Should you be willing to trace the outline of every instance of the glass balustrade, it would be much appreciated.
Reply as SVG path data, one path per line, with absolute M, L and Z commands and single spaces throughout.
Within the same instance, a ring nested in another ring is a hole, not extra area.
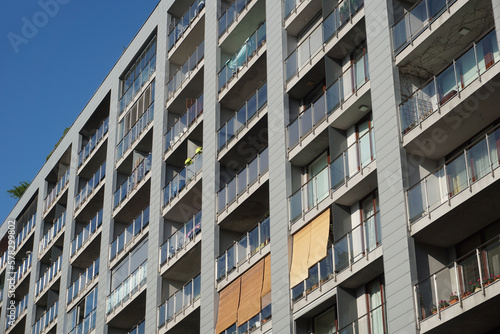
M 171 100 L 174 96 L 175 92 L 177 92 L 184 82 L 191 78 L 191 74 L 194 72 L 198 65 L 204 58 L 204 41 L 202 41 L 182 66 L 180 66 L 170 78 L 167 84 L 167 98 Z
M 172 179 L 166 186 L 163 190 L 163 207 L 170 203 L 173 198 L 177 197 L 182 190 L 202 171 L 202 166 L 203 154 L 201 153 L 196 155 L 189 159 L 191 162 L 176 175 Z
M 145 177 L 151 169 L 151 153 L 143 159 L 132 172 L 130 176 L 126 179 L 114 194 L 114 203 L 113 208 L 115 208 L 127 198 L 137 186 Z
M 219 38 L 224 32 L 226 32 L 242 11 L 246 8 L 247 4 L 253 0 L 235 0 L 230 7 L 227 8 L 222 15 L 218 18 L 218 34 Z
M 88 142 L 82 149 L 78 154 L 78 166 L 80 167 L 86 160 L 100 142 L 103 137 L 104 137 L 108 130 L 109 122 L 109 118 L 106 118 L 97 130 L 95 134 L 90 138 Z
M 42 254 L 55 238 L 59 233 L 65 225 L 66 215 L 66 211 L 64 211 L 59 218 L 55 219 L 53 225 L 47 232 L 40 241 L 39 248 L 39 254 Z
M 99 185 L 105 176 L 106 162 L 104 162 L 89 181 L 87 183 L 79 192 L 75 198 L 75 211 L 88 199 L 93 192 Z
M 146 284 L 147 279 L 147 259 L 123 282 L 107 297 L 106 304 L 106 315 L 109 315 L 114 312 L 117 308 L 121 306 L 133 296 L 140 288 Z
M 437 313 L 441 313 L 456 303 L 461 301 L 474 295 L 483 295 L 482 291 L 489 288 L 489 286 L 500 281 L 500 235 L 496 237 L 436 272 L 429 277 L 419 282 L 415 287 L 415 295 L 414 295 L 419 321 L 422 321 Z
M 266 40 L 266 23 L 264 22 L 245 42 L 241 48 L 226 62 L 218 74 L 219 92 L 223 90 L 242 68 L 256 53 L 265 42 Z
M 291 15 L 294 10 L 295 12 L 297 8 L 305 2 L 305 0 L 285 0 L 284 3 L 284 18 L 285 20 Z
M 439 74 L 433 77 L 409 97 L 399 105 L 402 130 L 403 135 L 418 126 L 421 122 L 477 79 L 480 79 L 482 75 L 500 59 L 495 29 L 480 40 L 467 49 L 460 57 L 454 59 L 451 64 L 447 67 Z
M 199 14 L 205 6 L 205 0 L 195 0 L 191 6 L 181 18 L 179 19 L 172 18 L 172 24 L 176 24 L 172 28 L 169 33 L 168 40 L 168 50 L 170 51 L 174 45 L 176 45 L 177 41 L 184 35 L 184 33 L 194 20 Z
M 347 269 L 356 262 L 366 258 L 368 254 L 378 248 L 382 243 L 380 213 L 376 211 L 376 214 L 356 227 L 329 247 L 327 251 L 327 256 L 311 267 L 309 269 L 307 279 L 292 288 L 292 301 L 295 302 L 319 288 L 337 274 Z
M 201 232 L 201 224 L 202 212 L 200 211 L 194 215 L 192 219 L 188 222 L 181 228 L 175 232 L 164 242 L 160 248 L 160 265 L 164 264 L 168 261 L 176 256 L 181 250 L 186 248 L 189 243 Z
M 71 242 L 70 251 L 70 257 L 73 257 L 76 252 L 86 245 L 88 240 L 92 237 L 97 230 L 102 224 L 103 214 L 102 208 L 96 215 L 95 217 L 90 220 L 89 224 L 85 227 L 83 229 Z
M 61 178 L 58 181 L 56 185 L 45 198 L 43 208 L 43 212 L 45 213 L 48 209 L 54 202 L 58 196 L 68 183 L 69 181 L 69 176 L 70 172 L 69 168 L 68 168 Z
M 91 266 L 87 268 L 84 272 L 80 274 L 77 280 L 71 284 L 67 290 L 67 304 L 69 304 L 85 290 L 94 280 L 99 274 L 99 270 L 100 258 L 99 258 L 93 262 Z
M 158 328 L 162 328 L 164 326 L 169 322 L 175 319 L 177 315 L 181 314 L 186 308 L 192 305 L 200 298 L 201 290 L 201 279 L 200 274 L 187 283 L 179 290 L 165 301 L 158 309 Z
M 4 301 L 3 300 L 3 287 L 0 287 L 0 302 Z
M 187 136 L 189 130 L 191 126 L 203 112 L 203 95 L 201 95 L 186 111 L 180 118 L 176 120 L 165 136 L 165 152 L 167 152 L 174 144 L 178 142 L 183 138 L 186 133 Z
M 88 334 L 92 332 L 95 329 L 96 325 L 96 320 L 97 316 L 96 312 L 97 310 L 95 307 L 82 321 L 69 332 L 69 334 Z
M 141 323 L 128 332 L 128 334 L 145 334 L 145 321 L 142 321 Z
M 134 240 L 136 236 L 142 232 L 149 223 L 149 206 L 140 213 L 114 241 L 110 245 L 110 261 L 114 260 L 125 248 L 129 244 Z
M 61 267 L 62 261 L 60 256 L 47 270 L 43 275 L 37 282 L 35 286 L 35 298 L 39 296 L 39 294 L 43 292 L 46 287 L 48 286 L 61 270 Z
M 6 328 L 8 328 L 16 323 L 17 321 L 26 309 L 27 309 L 28 305 L 29 298 L 29 294 L 26 294 L 22 300 L 16 305 L 13 319 L 12 319 L 8 317 L 6 323 Z
M 4 267 L 7 262 L 8 256 L 8 251 L 5 251 L 1 257 L 0 260 L 0 270 Z
M 407 191 L 407 198 L 410 223 L 413 223 L 434 210 L 485 176 L 491 173 L 499 167 L 500 147 L 500 127 L 498 126 L 478 139 L 472 144 L 466 147 L 461 153 L 442 165 L 435 171 L 427 176 Z
M 344 27 L 346 23 L 350 21 L 351 17 L 355 14 L 364 6 L 364 0 L 344 0 L 326 16 L 321 24 L 310 33 L 305 40 L 301 42 L 293 52 L 289 55 L 285 61 L 286 79 L 288 83 L 294 76 L 298 76 L 305 65 L 310 63 L 312 58 L 322 50 L 324 46 L 333 36 L 337 35 L 338 31 Z M 296 0 L 292 0 L 291 3 L 295 4 Z M 285 2 L 285 8 L 288 6 Z
M 359 173 L 362 173 L 363 169 L 376 159 L 374 135 L 373 127 L 364 134 L 328 165 L 289 197 L 289 201 L 290 215 L 292 224 L 304 214 L 315 207 L 343 185 L 351 178 Z
M 58 301 L 56 301 L 39 319 L 35 324 L 33 328 L 32 334 L 38 334 L 43 333 L 45 329 L 55 321 L 57 320 L 58 310 Z
M 218 213 L 220 213 L 226 209 L 230 205 L 252 185 L 259 180 L 260 177 L 268 171 L 269 163 L 268 148 L 266 147 L 250 162 L 242 169 L 225 185 L 219 191 L 217 195 L 218 207 Z
M 15 240 L 15 249 L 17 249 L 28 237 L 33 229 L 35 225 L 36 219 L 36 212 L 32 217 L 27 223 L 28 224 L 24 225 L 20 232 L 18 234 Z
M 247 262 L 270 242 L 270 221 L 268 216 L 254 228 L 245 234 L 221 255 L 216 260 L 216 264 L 217 282 L 225 278 L 242 264 Z
M 388 333 L 386 314 L 386 304 L 384 303 L 374 308 L 348 325 L 338 329 L 335 326 L 332 328 L 330 333 L 335 334 L 345 334 L 368 333 Z
M 23 261 L 19 266 L 14 274 L 14 285 L 17 285 L 26 274 L 31 267 L 32 261 L 32 255 L 30 252 L 29 254 Z
M 221 334 L 244 334 L 251 333 L 258 329 L 265 323 L 271 320 L 272 312 L 271 303 L 263 308 L 259 313 L 246 322 L 242 324 L 238 324 L 236 323 L 227 329 L 221 332 Z M 265 332 L 268 333 L 270 332 Z
M 425 30 L 443 13 L 453 4 L 457 1 L 455 0 L 420 0 L 412 6 L 410 10 L 405 10 L 403 16 L 393 25 L 392 29 L 394 52 L 397 55 L 414 40 Z
M 238 109 L 227 122 L 224 123 L 218 131 L 218 150 L 220 150 L 228 145 L 244 127 L 248 126 L 248 124 L 260 111 L 263 107 L 267 105 L 267 81 Z
M 148 108 L 142 115 L 140 118 L 119 143 L 116 148 L 116 161 L 120 160 L 129 150 L 131 150 L 132 146 L 138 139 L 148 126 L 153 120 L 154 116 L 154 102 L 153 100 Z
M 356 96 L 358 91 L 369 79 L 368 62 L 367 53 L 354 60 L 350 67 L 334 82 L 323 92 L 321 96 L 308 106 L 287 126 L 288 148 L 291 149 L 294 147 L 332 112 L 342 107 L 345 102 L 352 96 Z

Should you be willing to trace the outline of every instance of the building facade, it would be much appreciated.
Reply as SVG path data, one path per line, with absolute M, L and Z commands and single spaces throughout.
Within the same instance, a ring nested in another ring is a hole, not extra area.
M 500 329 L 500 182 L 500 112 L 496 104 L 500 97 L 500 0 L 342 0 L 161 0 L 0 228 L 0 331 L 7 333 L 125 334 L 130 333 L 295 333 L 498 333 Z

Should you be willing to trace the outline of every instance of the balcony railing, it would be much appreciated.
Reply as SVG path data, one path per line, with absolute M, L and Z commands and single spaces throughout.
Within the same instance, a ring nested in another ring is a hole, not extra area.
M 125 302 L 129 300 L 140 288 L 146 284 L 147 280 L 147 259 L 123 282 L 107 297 L 106 304 L 106 315 L 109 315 L 113 312 Z
M 246 8 L 247 4 L 253 0 L 235 0 L 230 7 L 227 8 L 222 15 L 218 18 L 218 34 L 219 38 L 224 32 L 226 32 L 242 11 Z
M 169 322 L 175 319 L 177 315 L 181 314 L 186 308 L 190 306 L 200 298 L 201 290 L 201 276 L 199 275 L 191 280 L 166 301 L 158 308 L 158 320 L 159 318 L 158 328 L 162 328 L 164 326 Z
M 8 256 L 8 251 L 5 251 L 1 257 L 0 260 L 0 269 L 4 267 L 4 266 L 7 262 Z
M 226 123 L 224 123 L 218 131 L 218 150 L 220 151 L 224 147 L 228 145 L 235 137 L 259 112 L 267 103 L 267 81 L 258 89 L 255 92 Z
M 72 240 L 70 250 L 70 257 L 73 257 L 74 254 L 85 245 L 90 238 L 102 224 L 103 214 L 102 208 L 96 215 L 82 231 Z
M 179 142 L 184 135 L 187 134 L 191 126 L 203 112 L 203 95 L 201 95 L 172 126 L 169 130 L 165 136 L 165 152 L 167 152 L 175 143 Z
M 15 308 L 14 315 L 13 319 L 7 317 L 6 324 L 6 326 L 7 330 L 10 326 L 14 325 L 19 318 L 27 308 L 28 306 L 29 297 L 29 293 L 24 296 L 24 297 L 18 304 Z
M 427 176 L 407 191 L 408 210 L 410 222 L 413 223 L 425 216 L 448 201 L 456 195 L 469 188 L 476 182 L 491 173 L 499 167 L 500 155 L 500 125 L 479 138 L 472 144 L 468 146 L 459 154 L 442 165 L 434 172 Z
M 58 301 L 56 301 L 39 319 L 35 324 L 33 328 L 32 334 L 38 334 L 43 333 L 45 329 L 55 321 L 57 320 L 58 310 Z
M 145 334 L 145 320 L 128 332 L 128 334 Z
M 364 134 L 328 165 L 324 168 L 298 190 L 289 197 L 289 201 L 290 215 L 292 224 L 310 210 L 314 208 L 320 203 L 343 185 L 350 179 L 359 173 L 361 173 L 366 166 L 376 159 L 374 140 L 374 129 L 373 127 Z
M 286 20 L 292 13 L 292 12 L 296 11 L 297 8 L 303 4 L 305 0 L 285 0 L 284 3 L 284 19 Z
M 330 246 L 327 252 L 327 256 L 311 267 L 309 269 L 308 278 L 292 288 L 292 302 L 296 302 L 307 295 L 319 288 L 336 275 L 349 268 L 355 263 L 366 258 L 368 254 L 378 248 L 382 243 L 380 213 L 377 211 L 375 215 L 363 222 Z
M 120 160 L 124 155 L 126 153 L 130 150 L 132 146 L 148 126 L 152 121 L 154 117 L 154 101 L 152 101 L 151 104 L 146 111 L 124 137 L 116 147 L 116 161 Z
M 202 213 L 200 210 L 195 216 L 180 229 L 173 234 L 164 242 L 160 248 L 160 265 L 162 265 L 174 257 L 177 253 L 186 248 L 189 244 L 201 231 L 201 223 Z
M 331 12 L 318 27 L 313 30 L 304 41 L 299 44 L 295 50 L 289 55 L 285 61 L 286 77 L 288 83 L 294 76 L 298 76 L 305 65 L 310 63 L 313 57 L 324 48 L 324 43 L 327 43 L 333 36 L 338 34 L 338 31 L 344 27 L 346 23 L 350 21 L 353 16 L 364 6 L 364 0 L 344 0 L 334 9 Z
M 453 60 L 451 64 L 442 71 L 436 76 L 434 76 L 408 98 L 399 105 L 400 112 L 402 131 L 405 134 L 415 127 L 419 126 L 422 121 L 432 114 L 452 98 L 461 92 L 473 82 L 478 79 L 500 59 L 496 37 L 496 33 L 494 29 L 478 42 L 473 44 L 459 57 Z
M 55 220 L 53 225 L 43 237 L 40 241 L 39 248 L 39 254 L 42 254 L 49 245 L 62 229 L 65 225 L 66 215 L 66 211 L 64 211 L 61 215 L 60 217 Z
M 31 267 L 32 261 L 32 255 L 30 252 L 29 254 L 23 261 L 14 274 L 14 285 L 16 285 L 25 275 Z
M 47 196 L 44 201 L 43 210 L 44 214 L 47 210 L 53 203 L 61 192 L 65 187 L 68 184 L 69 180 L 70 169 L 68 168 L 66 172 L 63 175 L 58 181 L 56 185 Z
M 18 234 L 15 241 L 15 249 L 17 249 L 27 238 L 30 234 L 34 227 L 36 222 L 36 213 L 34 213 L 32 217 L 28 222 L 22 229 Z
M 106 168 L 106 162 L 104 162 L 96 172 L 93 176 L 81 190 L 75 198 L 75 211 L 88 199 L 93 192 L 99 185 L 105 176 Z
M 204 41 L 202 41 L 195 50 L 189 57 L 184 64 L 177 69 L 175 73 L 171 76 L 169 81 L 167 85 L 167 98 L 172 99 L 175 93 L 182 85 L 186 80 L 190 79 L 192 74 L 198 65 L 204 58 Z
M 357 95 L 357 91 L 366 83 L 369 81 L 368 61 L 366 53 L 351 63 L 351 66 L 334 82 L 330 85 L 326 91 L 303 111 L 287 126 L 288 146 L 289 151 L 294 147 L 331 113 L 339 108 L 351 97 Z
M 429 277 L 415 285 L 415 299 L 416 311 L 419 321 L 422 321 L 439 312 L 439 314 L 456 303 L 461 305 L 463 300 L 477 294 L 483 294 L 485 290 L 491 285 L 500 281 L 500 261 L 498 255 L 500 252 L 500 236 L 497 236 L 489 241 L 433 274 Z
M 151 169 L 151 153 L 143 159 L 137 166 L 133 171 L 130 176 L 126 179 L 114 194 L 114 203 L 113 207 L 114 209 L 122 202 L 126 199 L 149 172 Z
M 86 269 L 85 272 L 81 273 L 77 280 L 67 289 L 67 304 L 69 304 L 84 291 L 86 287 L 90 285 L 98 275 L 99 271 L 100 258 L 99 258 L 93 262 L 91 266 Z
M 240 70 L 256 53 L 265 42 L 266 40 L 266 23 L 264 22 L 246 41 L 240 49 L 229 59 L 218 73 L 219 91 L 220 92 L 228 85 Z
M 203 153 L 197 154 L 191 158 L 192 163 L 188 165 L 179 172 L 166 186 L 163 190 L 163 207 L 170 203 L 173 198 L 177 197 L 182 190 L 202 171 Z
M 271 320 L 272 314 L 272 304 L 269 304 L 263 308 L 259 313 L 252 318 L 246 322 L 242 324 L 235 324 L 230 327 L 222 332 L 220 334 L 228 334 L 243 333 L 241 334 L 251 333 L 259 328 L 264 324 Z
M 61 263 L 62 265 L 61 255 L 48 269 L 43 275 L 37 282 L 35 288 L 35 298 L 39 296 L 40 293 L 42 293 L 49 283 L 52 283 L 52 281 L 57 275 L 61 270 Z
M 96 325 L 96 320 L 97 316 L 96 312 L 97 310 L 95 307 L 82 321 L 69 332 L 69 334 L 88 334 L 92 332 L 95 329 Z
M 240 196 L 247 191 L 249 187 L 259 180 L 260 177 L 268 171 L 269 163 L 268 148 L 266 147 L 225 185 L 217 192 L 218 213 L 222 212 Z
M 142 232 L 149 223 L 149 206 L 142 211 L 126 229 L 110 244 L 109 257 L 110 261 L 114 260 L 125 248 L 125 247 L 134 240 L 136 236 Z
M 103 137 L 104 137 L 108 130 L 109 120 L 109 118 L 106 118 L 97 130 L 95 134 L 91 137 L 87 144 L 82 149 L 79 153 L 78 156 L 78 166 L 80 167 L 86 160 L 93 151 L 95 148 L 100 142 Z
M 168 50 L 170 50 L 183 35 L 184 33 L 198 15 L 201 12 L 205 5 L 205 0 L 195 0 L 194 2 L 188 10 L 177 23 L 173 29 L 169 32 L 168 41 L 169 39 Z M 175 24 L 175 20 L 171 23 Z
M 367 333 L 371 333 L 386 334 L 390 332 L 388 332 L 386 315 L 386 304 L 384 303 L 376 307 L 346 326 L 342 328 L 337 330 L 333 327 L 330 333 L 335 334 L 344 334 Z
M 396 55 L 401 52 L 404 48 L 410 44 L 425 30 L 443 13 L 448 10 L 450 6 L 456 2 L 456 0 L 441 0 L 437 1 L 429 0 L 421 0 L 412 6 L 410 10 L 405 10 L 404 15 L 393 25 L 392 30 L 394 48 L 394 52 Z
M 270 222 L 269 217 L 267 217 L 259 223 L 255 228 L 248 232 L 216 259 L 217 282 L 225 278 L 242 264 L 247 262 L 270 242 Z

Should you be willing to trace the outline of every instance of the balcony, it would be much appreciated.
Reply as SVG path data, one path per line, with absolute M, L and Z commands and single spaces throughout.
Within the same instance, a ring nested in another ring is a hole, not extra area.
M 39 319 L 33 326 L 32 334 L 40 334 L 47 333 L 54 327 L 52 326 L 57 324 L 58 306 L 59 302 L 57 300 Z
M 147 231 L 145 230 L 149 223 L 149 206 L 142 211 L 126 229 L 110 244 L 109 251 L 109 259 L 110 263 L 117 259 L 119 255 L 125 251 L 129 250 L 131 245 L 137 240 L 141 239 Z
M 80 208 L 84 206 L 83 205 L 91 196 L 95 192 L 99 191 L 101 182 L 104 179 L 106 170 L 106 163 L 104 162 L 98 169 L 91 179 L 87 183 L 80 191 L 75 198 L 75 206 L 74 210 L 75 214 L 81 212 Z
M 191 6 L 177 23 L 174 29 L 169 32 L 168 41 L 168 53 L 170 54 L 173 47 L 181 43 L 180 39 L 185 35 L 189 34 L 194 28 L 188 30 L 191 26 L 193 22 L 195 22 L 198 17 L 202 17 L 204 13 L 205 0 L 195 0 Z M 175 18 L 172 22 L 175 23 Z M 186 30 L 188 32 L 185 34 Z M 192 25 L 195 26 L 196 24 Z
M 84 162 L 88 159 L 91 153 L 98 147 L 102 140 L 108 132 L 109 118 L 108 116 L 103 122 L 97 130 L 96 132 L 78 154 L 78 168 L 80 168 Z
M 0 273 L 2 272 L 4 268 L 7 263 L 8 257 L 8 251 L 5 251 L 1 257 L 0 260 Z
M 52 246 L 54 242 L 58 239 L 62 232 L 65 225 L 66 215 L 66 211 L 64 211 L 60 217 L 55 220 L 53 225 L 43 237 L 40 241 L 39 246 L 38 258 L 40 259 L 44 254 L 47 249 Z
M 329 247 L 325 258 L 309 268 L 308 278 L 291 289 L 291 298 L 294 305 L 294 312 L 298 310 L 336 286 L 342 283 L 343 286 L 355 287 L 360 285 L 360 281 L 367 282 L 378 275 L 383 274 L 383 269 L 381 261 L 382 251 L 380 247 L 382 244 L 380 214 L 378 211 L 374 216 L 363 222 L 344 236 L 340 238 Z M 377 262 L 374 266 L 369 266 L 369 264 Z M 352 280 L 349 284 L 348 280 Z
M 93 332 L 96 326 L 96 320 L 97 316 L 96 312 L 97 310 L 95 307 L 82 321 L 69 332 L 69 334 L 89 334 Z
M 67 304 L 68 306 L 80 296 L 84 295 L 91 287 L 93 287 L 97 280 L 99 274 L 99 270 L 100 258 L 99 258 L 93 262 L 91 266 L 86 269 L 83 273 L 81 273 L 77 280 L 71 284 L 67 290 Z M 69 310 L 71 307 L 68 307 Z
M 166 330 L 174 326 L 173 325 L 187 316 L 195 309 L 199 307 L 199 302 L 201 291 L 201 277 L 198 275 L 186 284 L 158 308 L 158 328 L 162 329 L 164 326 Z
M 309 212 L 314 209 L 314 216 L 322 210 L 324 205 L 318 208 L 321 203 L 330 197 L 339 204 L 350 206 L 361 199 L 376 187 L 375 175 L 372 175 L 376 167 L 371 165 L 376 159 L 374 135 L 374 128 L 371 128 L 315 176 L 302 186 L 289 197 L 289 204 L 291 223 L 292 225 L 300 219 L 304 222 L 309 220 Z M 354 190 L 357 186 L 359 190 L 355 193 L 348 190 Z M 332 203 L 327 201 L 327 205 Z
M 500 324 L 500 319 L 495 316 L 500 294 L 500 262 L 498 256 L 500 252 L 500 235 L 496 237 L 436 272 L 429 277 L 416 284 L 414 288 L 414 295 L 416 310 L 416 314 L 421 332 L 423 333 L 434 329 L 438 326 L 443 329 L 439 332 L 453 331 L 458 324 L 465 332 L 486 332 Z
M 408 98 L 399 105 L 402 131 L 404 136 L 413 129 L 418 127 L 422 128 L 422 124 L 426 119 L 437 111 L 441 112 L 444 105 L 453 100 L 456 96 L 460 99 L 464 91 L 476 80 L 480 82 L 485 81 L 481 77 L 500 60 L 495 29 L 476 43 L 474 43 L 464 52 L 460 56 L 455 58 L 440 74 L 434 76 Z
M 14 274 L 14 286 L 17 287 L 17 286 L 25 276 L 27 276 L 28 271 L 31 269 L 32 259 L 32 255 L 30 252 L 29 255 L 23 261 Z
M 259 313 L 245 323 L 241 324 L 237 327 L 237 323 L 220 333 L 222 334 L 247 333 L 272 333 L 268 330 L 272 328 L 271 320 L 272 316 L 272 304 L 269 304 L 262 309 Z M 260 329 L 260 331 L 256 330 Z
M 249 268 L 240 269 L 240 266 L 246 263 L 250 263 L 248 267 L 259 261 L 265 253 L 264 249 L 270 242 L 270 218 L 267 217 L 254 228 L 245 234 L 221 255 L 216 260 L 216 264 L 217 282 L 224 280 L 230 281 L 229 276 L 231 273 L 235 271 L 239 273 Z M 252 259 L 255 255 L 259 255 L 256 260 Z
M 197 238 L 201 231 L 201 223 L 202 213 L 200 210 L 196 215 L 180 229 L 173 234 L 164 242 L 160 248 L 160 270 L 163 265 L 169 263 L 175 258 L 179 258 L 181 256 L 178 256 L 182 250 L 186 250 L 190 249 L 190 247 L 195 245 L 201 238 Z
M 183 139 L 188 137 L 192 130 L 201 122 L 201 116 L 203 112 L 203 95 L 201 95 L 180 117 L 172 126 L 169 130 L 165 136 L 165 154 L 170 150 L 174 150 L 174 145 L 181 142 Z
M 217 192 L 218 215 L 220 215 L 224 212 L 228 212 L 230 208 L 232 209 L 232 204 L 238 205 L 239 199 L 242 195 L 249 192 L 252 185 L 256 184 L 260 185 L 263 181 L 260 179 L 268 172 L 269 163 L 268 148 L 266 147 L 250 162 L 241 170 L 225 185 Z
M 132 172 L 125 182 L 122 183 L 122 184 L 114 194 L 114 200 L 113 209 L 116 210 L 121 203 L 130 196 L 135 189 L 139 189 L 141 181 L 145 179 L 151 169 L 151 153 L 143 159 Z
M 329 86 L 323 94 L 312 103 L 293 120 L 290 123 L 287 127 L 288 150 L 290 154 L 297 145 L 300 145 L 299 150 L 313 140 L 315 136 L 329 128 L 326 125 L 334 124 L 341 128 L 347 128 L 360 119 L 364 115 L 354 108 L 349 108 L 359 99 L 360 103 L 370 104 L 369 98 L 365 84 L 369 82 L 369 75 L 367 53 L 352 62 L 351 66 L 343 72 L 341 76 Z M 341 114 L 345 109 L 350 109 L 350 115 L 346 114 Z M 336 110 L 340 110 L 335 116 L 330 117 Z M 295 157 L 299 152 L 293 152 Z
M 145 321 L 142 321 L 141 323 L 128 332 L 128 334 L 145 334 Z
M 17 251 L 22 244 L 31 236 L 31 232 L 34 231 L 33 227 L 35 226 L 36 220 L 36 212 L 32 217 L 22 229 L 18 234 L 15 240 L 15 250 Z
M 229 146 L 233 140 L 237 140 L 244 135 L 244 130 L 249 128 L 252 120 L 256 117 L 260 117 L 260 113 L 267 104 L 267 82 L 255 91 L 255 92 L 233 115 L 227 122 L 222 125 L 217 134 L 218 140 L 218 149 L 219 153 L 224 149 L 229 147 Z
M 8 316 L 6 320 L 6 333 L 8 332 L 17 325 L 26 314 L 26 312 L 28 305 L 29 298 L 29 294 L 26 294 L 23 299 L 19 302 L 15 309 L 13 316 L 13 317 Z
M 62 261 L 60 256 L 46 271 L 43 275 L 37 282 L 35 286 L 35 301 L 38 300 L 41 294 L 47 291 L 51 284 L 59 278 L 59 274 L 61 270 Z
M 106 314 L 108 321 L 112 315 L 118 313 L 120 308 L 125 307 L 126 302 L 131 302 L 139 294 L 144 290 L 147 280 L 147 259 L 123 282 L 107 297 L 106 302 Z
M 322 9 L 322 2 L 314 0 L 284 0 L 284 26 L 287 33 L 291 35 L 296 36 L 305 28 L 310 21 L 310 19 L 316 16 Z
M 163 208 L 172 203 L 175 198 L 180 197 L 182 190 L 189 188 L 190 183 L 196 184 L 199 179 L 198 176 L 202 170 L 203 153 L 197 154 L 188 160 L 192 161 L 184 168 L 167 184 L 163 190 Z
M 249 61 L 255 57 L 253 56 L 260 56 L 259 49 L 265 44 L 266 38 L 266 23 L 264 22 L 247 40 L 241 48 L 227 61 L 218 74 L 218 83 L 219 101 L 221 98 L 221 93 L 225 90 L 229 90 L 229 84 L 236 78 L 238 78 L 244 74 L 243 68 L 249 68 Z
M 218 34 L 219 40 L 225 32 L 228 32 L 233 23 L 237 22 L 240 15 L 247 7 L 247 5 L 253 0 L 235 0 L 230 7 L 226 9 L 222 15 L 218 19 Z
M 50 192 L 45 199 L 43 205 L 43 214 L 46 215 L 49 209 L 59 196 L 65 190 L 67 185 L 69 181 L 70 170 L 68 169 L 58 181 L 56 185 Z
M 136 143 L 143 133 L 145 133 L 149 130 L 149 126 L 152 122 L 154 117 L 154 102 L 153 100 L 147 109 L 140 118 L 119 143 L 116 148 L 116 162 L 118 163 L 127 153 L 131 151 L 135 143 Z
M 100 228 L 102 224 L 103 214 L 102 208 L 96 215 L 93 219 L 91 219 L 89 223 L 71 242 L 70 251 L 70 259 L 73 260 L 78 252 L 85 246 L 91 242 L 95 238 L 92 238 L 100 232 Z

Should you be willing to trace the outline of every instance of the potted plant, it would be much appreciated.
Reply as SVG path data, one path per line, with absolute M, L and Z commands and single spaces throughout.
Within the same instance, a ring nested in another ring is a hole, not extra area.
M 431 309 L 431 313 L 433 314 L 436 314 L 437 312 L 437 308 L 435 306 Z
M 439 303 L 439 305 L 438 305 L 440 310 L 442 310 L 450 305 L 448 302 L 449 301 L 443 300 L 442 299 Z
M 453 293 L 451 293 L 449 301 L 449 304 L 452 305 L 457 302 L 458 302 L 459 298 L 458 297 L 457 292 Z
M 484 278 L 484 284 L 485 286 L 491 284 L 489 283 L 493 283 L 495 280 L 494 276 L 493 275 L 489 275 L 491 276 L 487 278 Z

